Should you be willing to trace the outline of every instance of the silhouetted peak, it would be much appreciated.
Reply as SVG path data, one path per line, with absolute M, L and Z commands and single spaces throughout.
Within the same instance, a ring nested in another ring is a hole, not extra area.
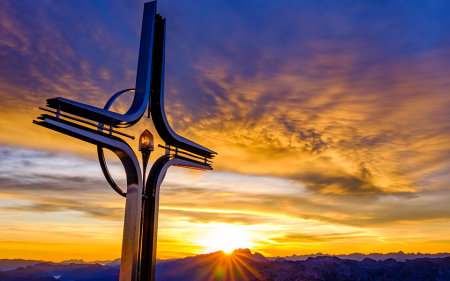
M 208 253 L 201 256 L 225 256 L 227 255 L 224 251 L 220 250 L 219 251 Z
M 10 271 L 4 272 L 8 279 L 5 280 L 14 280 L 41 281 L 51 281 L 56 280 L 48 273 L 31 265 L 24 268 L 20 267 L 16 269 Z
M 251 256 L 252 255 L 252 251 L 251 253 L 250 249 L 246 248 L 239 248 L 234 250 L 233 250 L 232 254 L 235 254 L 247 256 Z
M 250 249 L 246 248 L 238 248 L 240 249 L 235 249 L 231 254 L 231 255 L 235 255 L 241 257 L 241 258 L 243 257 L 247 259 L 249 259 L 256 262 L 264 262 L 268 260 L 261 254 L 257 252 L 256 251 L 253 255 Z
M 267 260 L 262 254 L 255 252 L 257 253 L 254 253 L 252 258 L 253 260 L 262 261 L 267 261 Z
M 308 261 L 310 262 L 312 261 L 319 262 L 337 262 L 341 261 L 341 259 L 335 256 L 331 256 L 325 255 L 324 256 L 310 257 L 305 261 L 309 262 Z
M 86 262 L 84 260 L 80 259 L 69 259 L 71 260 L 66 260 L 61 262 L 61 264 L 85 264 Z
M 118 259 L 116 259 L 106 264 L 106 265 L 111 266 L 120 266 L 121 260 L 119 257 Z
M 224 251 L 220 250 L 219 251 L 208 253 L 192 256 L 190 256 L 179 260 L 182 260 L 186 262 L 190 262 L 189 261 L 198 259 L 201 260 L 207 260 L 220 258 L 224 258 L 227 256 L 228 256 Z
M 387 258 L 389 259 L 385 259 L 384 262 L 391 263 L 396 263 L 397 261 L 396 260 L 392 258 Z

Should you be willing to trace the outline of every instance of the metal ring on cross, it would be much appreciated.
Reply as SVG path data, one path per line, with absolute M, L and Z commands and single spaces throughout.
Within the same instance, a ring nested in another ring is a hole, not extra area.
M 105 177 L 107 181 L 114 190 L 120 195 L 124 197 L 126 197 L 126 192 L 123 191 L 115 182 L 109 172 L 105 159 L 103 149 L 103 147 L 99 146 L 97 146 L 97 150 L 98 158 L 101 168 Z M 107 102 L 104 107 L 105 110 L 109 110 L 109 109 L 117 98 L 124 93 L 131 91 L 135 91 L 135 89 L 131 88 L 129 89 L 122 90 L 114 94 Z M 98 131 L 103 132 L 103 124 L 99 123 L 98 126 L 99 127 Z

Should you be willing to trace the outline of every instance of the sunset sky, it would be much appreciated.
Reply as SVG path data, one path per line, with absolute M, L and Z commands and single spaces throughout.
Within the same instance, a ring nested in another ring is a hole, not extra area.
M 450 1 L 287 1 L 189 1 L 159 0 L 157 11 L 167 18 L 165 91 L 167 115 L 176 132 L 219 153 L 210 173 L 171 167 L 161 188 L 158 249 L 158 258 L 174 258 L 220 250 L 245 247 L 269 256 L 318 253 L 337 254 L 403 251 L 429 253 L 450 251 Z M 144 1 L 49 1 L 0 1 L 0 258 L 17 258 L 59 261 L 68 259 L 109 260 L 120 257 L 125 200 L 111 189 L 102 175 L 94 146 L 32 124 L 47 99 L 60 96 L 101 107 L 114 92 L 134 86 Z M 144 118 L 126 133 L 138 136 L 146 127 L 155 134 L 150 119 Z M 109 155 L 111 165 L 118 182 L 124 187 L 124 173 L 119 162 Z M 120 112 L 127 108 L 130 100 L 124 97 L 113 109 Z M 150 156 L 152 162 L 163 152 L 159 149 Z M 130 141 L 130 145 L 137 150 L 137 141 Z

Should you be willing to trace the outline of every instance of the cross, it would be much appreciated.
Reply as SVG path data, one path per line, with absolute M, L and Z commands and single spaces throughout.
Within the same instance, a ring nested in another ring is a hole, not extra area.
M 166 20 L 156 12 L 156 1 L 144 3 L 144 8 L 135 88 L 125 89 L 116 93 L 108 100 L 103 108 L 96 107 L 60 97 L 47 99 L 47 107 L 39 107 L 45 112 L 32 122 L 36 124 L 84 141 L 96 145 L 99 162 L 106 180 L 115 191 L 126 198 L 122 248 L 119 281 L 155 281 L 157 234 L 160 186 L 169 167 L 176 166 L 201 170 L 212 170 L 212 159 L 217 153 L 175 133 L 168 123 L 164 108 L 164 60 Z M 153 135 L 146 129 L 140 137 L 139 147 L 143 160 L 143 173 L 137 157 L 133 150 L 122 137 L 135 138 L 120 129 L 131 127 L 139 122 L 147 108 L 157 132 L 165 144 L 158 147 L 165 149 L 165 154 L 155 161 L 146 180 L 146 169 L 150 153 L 153 149 Z M 118 156 L 126 172 L 127 186 L 125 191 L 118 186 L 110 175 L 104 156 L 103 149 L 109 149 Z M 126 113 L 121 114 L 108 110 L 118 97 L 127 93 L 134 93 L 133 102 Z

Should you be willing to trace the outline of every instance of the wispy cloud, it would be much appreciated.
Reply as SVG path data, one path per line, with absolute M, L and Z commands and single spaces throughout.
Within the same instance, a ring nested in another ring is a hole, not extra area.
M 347 196 L 313 193 L 294 180 L 238 175 L 220 172 L 202 174 L 198 172 L 194 174 L 174 168 L 169 172 L 161 190 L 160 221 L 161 242 L 160 257 L 182 256 L 190 253 L 204 251 L 198 238 L 220 224 L 232 224 L 246 229 L 253 237 L 254 247 L 269 255 L 294 254 L 301 245 L 304 251 L 324 251 L 324 245 L 338 244 L 339 253 L 346 252 L 344 245 L 349 240 L 391 249 L 392 245 L 385 241 L 386 237 L 399 237 L 404 240 L 420 237 L 435 241 L 435 234 L 444 231 L 450 216 L 446 203 L 450 194 L 441 190 L 416 192 L 413 196 L 377 195 L 351 195 Z M 74 225 L 66 227 L 67 239 L 78 239 L 70 231 L 86 236 L 85 243 L 93 243 L 94 234 L 80 232 L 78 224 L 96 223 L 100 225 L 114 223 L 116 232 L 120 233 L 123 216 L 124 200 L 107 186 L 100 173 L 98 163 L 73 156 L 13 148 L 1 148 L 0 189 L 0 210 L 5 219 L 2 224 L 9 234 L 2 239 L 12 239 L 20 230 L 14 228 L 19 217 L 22 222 L 22 229 L 37 219 L 57 223 L 63 218 L 65 223 L 72 221 Z M 120 174 L 117 163 L 111 162 L 113 172 Z M 54 235 L 53 231 L 41 229 L 36 232 Z M 406 238 L 399 228 L 409 233 Z M 171 250 L 176 244 L 178 251 Z

